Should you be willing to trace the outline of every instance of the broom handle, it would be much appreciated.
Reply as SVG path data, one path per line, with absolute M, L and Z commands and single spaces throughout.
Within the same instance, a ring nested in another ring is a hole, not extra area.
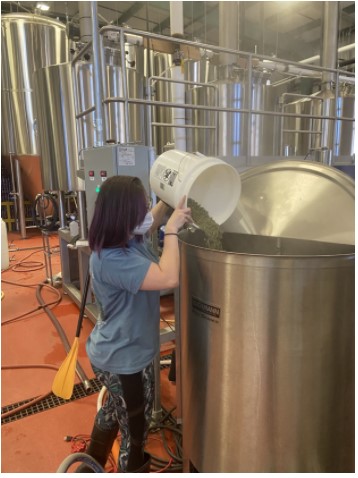
M 80 312 L 75 337 L 79 337 L 80 335 L 85 310 L 86 302 L 90 281 L 90 267 L 88 263 L 88 268 L 87 270 L 84 288 L 81 303 Z

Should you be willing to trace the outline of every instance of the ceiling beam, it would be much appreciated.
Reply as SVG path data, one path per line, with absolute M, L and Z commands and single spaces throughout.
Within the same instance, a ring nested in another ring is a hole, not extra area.
M 125 23 L 133 17 L 145 4 L 145 2 L 134 2 L 132 6 L 121 14 L 117 19 L 112 22 L 116 24 L 120 25 Z

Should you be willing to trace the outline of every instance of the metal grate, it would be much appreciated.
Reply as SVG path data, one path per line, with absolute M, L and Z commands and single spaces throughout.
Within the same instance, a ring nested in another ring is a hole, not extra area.
M 65 400 L 56 396 L 52 393 L 50 394 L 40 401 L 6 417 L 1 419 L 1 424 L 4 424 L 18 420 L 25 417 L 33 415 L 40 412 L 54 408 L 90 395 L 97 393 L 101 390 L 102 386 L 98 380 L 95 378 L 89 381 L 91 385 L 91 390 L 87 392 L 82 383 L 75 385 L 72 396 L 69 400 Z M 35 399 L 30 399 L 3 407 L 1 413 L 3 414 L 9 411 L 16 409 L 22 405 L 30 402 Z
M 62 399 L 51 393 L 40 401 L 8 416 L 1 419 L 1 424 L 9 423 L 31 415 L 57 407 L 91 395 L 100 392 L 102 387 L 101 383 L 95 378 L 89 381 L 91 387 L 91 391 L 86 391 L 82 383 L 74 385 L 72 397 L 68 400 Z M 6 406 L 1 409 L 1 414 L 14 410 L 27 403 L 29 403 L 36 398 L 32 398 Z M 166 356 L 162 356 L 161 359 L 171 359 L 171 354 Z M 159 366 L 161 370 L 170 366 L 166 364 Z

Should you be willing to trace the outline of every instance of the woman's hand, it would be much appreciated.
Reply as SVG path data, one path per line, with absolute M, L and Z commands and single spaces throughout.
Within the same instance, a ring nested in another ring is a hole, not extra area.
M 186 200 L 186 196 L 183 196 L 174 210 L 172 214 L 168 220 L 165 229 L 165 233 L 176 233 L 183 227 L 185 223 L 189 223 L 193 221 L 191 215 L 191 208 L 185 207 Z

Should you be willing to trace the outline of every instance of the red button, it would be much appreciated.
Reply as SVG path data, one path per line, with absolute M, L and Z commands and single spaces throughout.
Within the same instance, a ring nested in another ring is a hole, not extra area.
M 100 171 L 100 176 L 103 177 L 107 177 L 107 171 L 102 171 L 104 170 Z
M 94 177 L 95 174 L 93 170 L 92 170 L 90 171 L 89 171 L 88 175 L 89 173 L 89 177 Z

